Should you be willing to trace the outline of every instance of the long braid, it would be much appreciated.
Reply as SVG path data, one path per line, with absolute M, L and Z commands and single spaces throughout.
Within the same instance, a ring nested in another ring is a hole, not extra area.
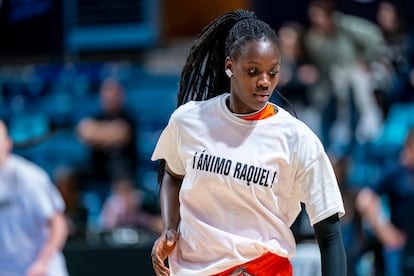
M 262 21 L 257 19 L 255 13 L 245 10 L 238 10 L 226 13 L 215 20 L 205 27 L 197 37 L 191 47 L 181 74 L 179 91 L 177 95 L 177 106 L 179 106 L 193 100 L 206 100 L 230 91 L 230 79 L 225 75 L 224 68 L 225 60 L 227 56 L 234 57 L 241 53 L 243 46 L 248 42 L 261 39 L 266 38 L 278 45 L 277 37 L 274 31 L 269 25 Z M 161 160 L 158 173 L 158 181 L 161 185 L 165 170 L 165 160 Z

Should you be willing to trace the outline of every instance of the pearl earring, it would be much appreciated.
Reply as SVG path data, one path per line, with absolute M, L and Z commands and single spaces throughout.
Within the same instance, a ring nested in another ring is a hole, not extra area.
M 233 73 L 228 67 L 225 71 L 225 72 L 230 79 L 233 75 Z

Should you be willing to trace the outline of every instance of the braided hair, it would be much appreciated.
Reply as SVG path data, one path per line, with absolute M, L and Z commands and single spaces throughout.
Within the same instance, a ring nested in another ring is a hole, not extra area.
M 241 53 L 244 46 L 249 42 L 265 38 L 278 45 L 278 40 L 275 31 L 266 23 L 258 19 L 254 12 L 243 10 L 236 10 L 222 15 L 206 26 L 196 38 L 191 47 L 181 74 L 179 90 L 177 97 L 177 107 L 190 101 L 206 100 L 227 92 L 230 90 L 230 81 L 225 73 L 224 68 L 225 60 L 227 56 L 235 58 Z M 165 169 L 165 160 L 161 160 L 158 175 L 158 182 L 161 184 Z

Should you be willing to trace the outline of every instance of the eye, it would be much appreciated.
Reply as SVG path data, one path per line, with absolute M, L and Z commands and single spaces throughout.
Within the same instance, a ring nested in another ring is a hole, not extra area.
M 251 75 L 255 75 L 256 74 L 258 70 L 255 68 L 252 68 L 248 69 L 248 74 Z
M 271 70 L 269 73 L 271 76 L 276 76 L 277 75 L 279 71 L 276 69 Z

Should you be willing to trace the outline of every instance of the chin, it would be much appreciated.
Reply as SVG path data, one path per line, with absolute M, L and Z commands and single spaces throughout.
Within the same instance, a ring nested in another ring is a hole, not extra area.
M 254 110 L 256 110 L 256 111 L 261 109 L 265 107 L 269 101 L 267 100 L 265 101 L 261 101 L 257 104 L 255 106 Z

